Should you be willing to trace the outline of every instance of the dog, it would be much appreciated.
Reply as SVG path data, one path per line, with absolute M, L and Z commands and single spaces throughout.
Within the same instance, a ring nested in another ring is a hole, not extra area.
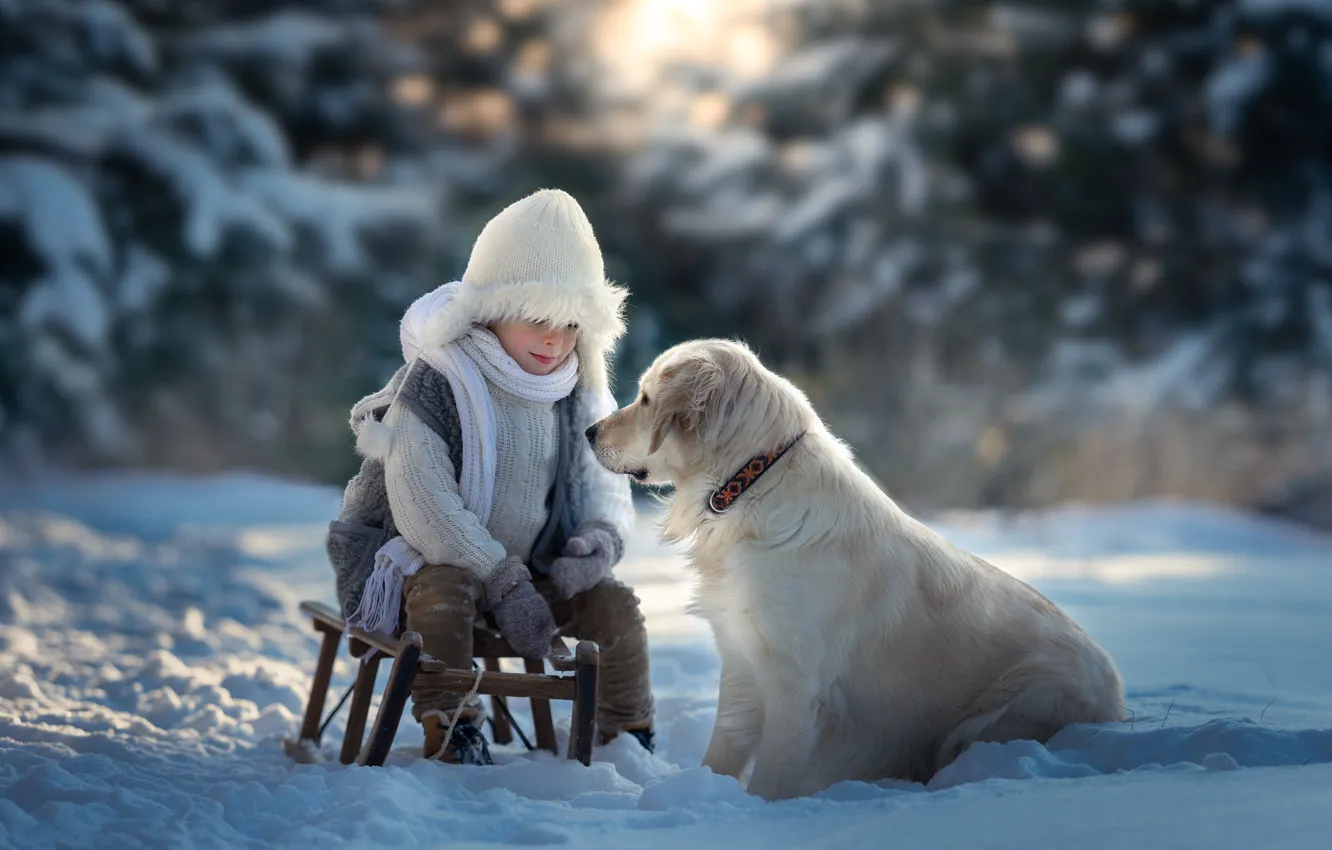
M 710 623 L 721 662 L 717 716 L 702 764 L 769 800 L 803 796 L 847 780 L 925 782 L 974 742 L 1032 739 L 1043 743 L 1067 724 L 1123 721 L 1122 680 L 1111 657 L 1062 611 L 1035 589 L 950 542 L 906 513 L 858 466 L 849 447 L 827 429 L 804 394 L 788 380 L 766 368 L 746 345 L 728 340 L 701 339 L 672 346 L 642 374 L 636 399 L 590 426 L 586 434 L 601 465 L 649 485 L 673 485 L 662 526 L 665 541 L 687 543 L 689 565 L 697 581 L 691 610 Z

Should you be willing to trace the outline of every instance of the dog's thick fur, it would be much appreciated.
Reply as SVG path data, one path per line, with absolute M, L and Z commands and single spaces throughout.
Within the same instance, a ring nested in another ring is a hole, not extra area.
M 642 375 L 638 399 L 588 429 L 597 458 L 607 468 L 647 483 L 676 486 L 663 527 L 668 540 L 690 542 L 689 558 L 698 580 L 694 610 L 711 624 L 722 663 L 718 713 L 704 765 L 741 780 L 749 769 L 748 791 L 769 800 L 813 793 L 839 781 L 890 778 L 925 781 L 974 741 L 1045 740 L 1066 724 L 1122 720 L 1123 685 L 1112 659 L 1064 613 L 1034 589 L 951 543 L 901 510 L 854 462 L 849 449 L 826 429 L 804 395 L 788 381 L 768 370 L 745 346 L 725 340 L 696 340 L 670 348 Z M 708 496 L 754 456 L 803 433 L 803 437 L 722 515 L 707 509 Z

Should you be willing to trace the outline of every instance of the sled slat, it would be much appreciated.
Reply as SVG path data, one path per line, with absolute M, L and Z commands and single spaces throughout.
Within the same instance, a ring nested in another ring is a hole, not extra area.
M 304 601 L 299 604 L 300 610 L 315 619 L 317 629 L 319 623 L 332 627 L 340 631 L 344 631 L 344 621 L 334 610 L 327 605 L 314 601 Z
M 339 644 L 339 632 L 322 628 L 323 636 L 318 661 L 300 734 L 300 740 L 313 742 L 316 746 L 319 741 L 319 728 Z
M 576 697 L 571 722 L 568 757 L 576 759 L 585 766 L 590 766 L 593 748 L 595 729 L 595 709 L 598 697 L 600 666 L 599 646 L 591 641 L 580 641 L 577 647 Z
M 484 672 L 478 694 L 508 697 L 571 700 L 575 693 L 575 682 L 573 677 L 544 674 L 539 666 L 531 673 Z M 451 692 L 468 693 L 476 681 L 476 672 L 455 670 L 436 660 L 427 659 L 419 662 L 418 666 L 421 672 L 431 674 L 438 686 Z M 541 661 L 533 661 L 532 665 L 540 665 Z
M 498 695 L 491 695 L 493 739 L 497 745 L 506 745 L 512 742 L 512 731 L 509 720 L 503 710 L 506 706 L 505 698 Z M 488 674 L 501 672 L 500 659 L 492 656 L 483 656 L 484 668 Z
M 398 729 L 405 706 L 410 694 L 416 666 L 421 653 L 421 638 L 418 633 L 409 631 L 404 633 L 399 652 L 392 666 L 389 678 L 369 739 L 356 761 L 361 766 L 382 766 L 385 762 Z
M 413 631 L 404 632 L 401 639 L 347 627 L 339 612 L 324 603 L 308 600 L 299 604 L 323 639 L 299 742 L 283 742 L 293 759 L 316 758 L 320 721 L 341 637 L 347 636 L 351 657 L 361 659 L 340 758 L 346 764 L 352 757 L 360 765 L 382 765 L 388 756 L 417 672 L 430 673 L 443 688 L 459 693 L 468 693 L 476 682 L 474 670 L 451 669 L 446 663 L 423 653 L 420 636 Z M 560 636 L 553 637 L 550 654 L 544 659 L 523 658 L 525 674 L 509 673 L 499 670 L 498 658 L 520 658 L 500 635 L 479 622 L 474 632 L 474 656 L 485 659 L 485 670 L 478 692 L 496 699 L 530 699 L 538 748 L 557 751 L 550 699 L 574 702 L 575 725 L 572 729 L 568 756 L 588 765 L 590 761 L 596 704 L 598 664 L 596 644 L 580 642 L 576 656 Z M 393 658 L 392 670 L 367 741 L 361 744 L 379 660 Z M 508 743 L 508 722 L 495 727 L 497 743 Z M 547 662 L 555 674 L 546 674 Z M 379 651 L 366 659 L 371 648 Z
M 523 695 L 529 697 L 538 748 L 557 753 L 557 747 L 549 698 L 573 699 L 575 683 L 571 680 L 562 680 L 568 689 L 562 696 L 550 696 L 538 693 L 536 688 L 528 688 Z M 544 675 L 544 665 L 542 661 L 524 658 L 524 666 L 527 673 L 520 678 L 525 682 L 534 682 L 553 678 Z
M 349 636 L 353 644 L 357 642 L 377 649 L 390 656 L 397 656 L 399 641 L 389 636 L 369 633 L 357 628 L 347 628 L 341 616 L 334 610 L 325 604 L 313 601 L 302 601 L 299 606 L 302 611 L 313 618 L 318 630 L 334 629 Z M 518 657 L 516 653 L 500 635 L 486 628 L 479 627 L 474 630 L 474 643 L 473 654 L 477 657 Z M 551 655 L 546 659 L 557 672 L 573 672 L 576 666 L 573 655 L 562 639 L 557 636 L 552 640 Z M 360 657 L 364 652 L 364 647 L 353 647 L 353 657 Z
M 341 764 L 350 764 L 355 761 L 362 747 L 365 726 L 376 682 L 379 665 L 384 656 L 380 653 L 360 660 L 350 708 L 340 755 Z

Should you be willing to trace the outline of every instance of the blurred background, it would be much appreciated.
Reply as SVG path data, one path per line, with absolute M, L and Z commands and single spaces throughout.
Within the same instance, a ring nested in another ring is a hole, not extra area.
M 631 287 L 630 331 L 618 354 L 619 392 L 631 396 L 636 375 L 666 345 L 701 334 L 741 338 L 802 387 L 871 473 L 910 510 L 1031 506 L 1172 496 L 1226 503 L 1332 529 L 1332 2 L 1322 0 L 247 0 L 0 0 L 0 465 L 13 480 L 52 468 L 254 469 L 341 486 L 356 469 L 347 411 L 398 366 L 397 319 L 415 296 L 461 274 L 475 233 L 502 206 L 542 186 L 572 191 L 593 219 L 612 278 Z

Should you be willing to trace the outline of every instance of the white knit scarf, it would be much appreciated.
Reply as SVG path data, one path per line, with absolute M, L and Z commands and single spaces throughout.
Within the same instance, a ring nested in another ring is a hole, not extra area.
M 577 385 L 579 364 L 576 353 L 571 353 L 565 362 L 549 375 L 533 375 L 525 371 L 505 352 L 497 337 L 485 327 L 474 326 L 464 337 L 449 344 L 423 351 L 419 344 L 420 332 L 433 311 L 449 308 L 457 283 L 443 286 L 413 303 L 402 323 L 401 338 L 405 359 L 412 364 L 417 357 L 445 376 L 451 386 L 458 413 L 462 437 L 462 468 L 459 472 L 459 490 L 464 504 L 486 528 L 492 512 L 497 463 L 497 425 L 489 384 L 527 401 L 551 404 L 569 395 Z M 423 567 L 425 558 L 400 535 L 388 541 L 376 552 L 374 569 L 367 581 L 357 610 L 348 623 L 371 632 L 391 633 L 397 626 L 403 580 Z M 373 419 L 374 400 L 384 398 L 378 393 L 362 401 L 353 412 L 353 427 L 358 433 L 358 445 L 374 456 L 386 457 L 391 441 L 390 417 L 398 407 L 393 403 L 382 424 Z M 401 392 L 401 382 L 393 397 Z
M 551 404 L 571 394 L 578 379 L 578 362 L 575 352 L 551 374 L 540 376 L 527 373 L 504 351 L 497 337 L 487 329 L 477 327 L 456 343 L 423 353 L 421 358 L 447 378 L 453 390 L 462 429 L 462 467 L 459 484 L 464 502 L 477 517 L 483 527 L 488 525 L 492 509 L 497 460 L 495 413 L 487 382 L 510 394 L 531 402 Z

